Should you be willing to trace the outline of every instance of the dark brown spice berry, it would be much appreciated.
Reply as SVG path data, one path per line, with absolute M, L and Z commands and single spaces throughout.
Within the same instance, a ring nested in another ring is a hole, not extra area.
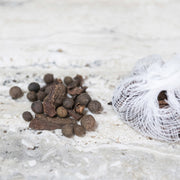
M 78 125 L 74 125 L 74 131 L 75 135 L 80 136 L 80 137 L 84 136 L 86 132 L 84 127 L 81 126 L 77 124 Z
M 37 95 L 37 99 L 41 101 L 43 101 L 47 94 L 43 91 L 38 91 Z
M 17 86 L 13 86 L 9 91 L 9 93 L 12 98 L 13 99 L 17 99 L 23 96 L 23 93 L 20 87 Z
M 161 91 L 158 96 L 158 101 L 163 100 L 167 100 L 167 91 L 163 90 L 165 91 Z
M 90 101 L 88 105 L 88 109 L 93 113 L 100 113 L 102 111 L 102 107 L 100 102 L 96 100 L 92 100 L 94 101 Z
M 32 102 L 36 101 L 37 99 L 37 95 L 34 91 L 30 91 L 29 93 L 28 91 L 27 98 L 28 100 Z
M 78 103 L 82 105 L 87 106 L 91 99 L 91 98 L 87 93 L 83 93 L 79 95 L 76 99 L 76 103 Z
M 82 76 L 77 74 L 74 78 L 74 81 L 77 81 L 77 86 L 82 86 L 83 81 L 83 77 Z
M 26 121 L 31 121 L 33 118 L 32 114 L 28 111 L 25 111 L 22 115 L 23 119 Z
M 32 111 L 35 113 L 39 114 L 43 113 L 43 106 L 41 101 L 39 100 L 34 102 L 33 102 L 31 106 Z
M 68 124 L 62 127 L 62 134 L 67 137 L 71 137 L 75 134 L 74 133 L 73 129 L 74 131 L 73 126 L 72 124 Z
M 88 131 L 94 130 L 96 123 L 96 122 L 93 116 L 91 115 L 84 115 L 81 119 L 81 125 Z
M 53 83 L 54 79 L 54 78 L 53 74 L 48 74 L 50 73 L 44 75 L 44 82 L 47 84 Z
M 74 104 L 74 100 L 70 98 L 65 98 L 63 102 L 63 106 L 68 109 L 72 109 L 72 108 Z
M 57 111 L 57 115 L 62 118 L 66 117 L 68 114 L 67 110 L 62 106 L 60 107 L 58 107 L 56 111 Z
M 73 82 L 73 81 L 72 77 L 68 76 L 67 75 L 64 79 L 65 86 L 66 85 L 68 85 Z
M 38 92 L 40 89 L 40 85 L 38 83 L 34 82 L 30 83 L 28 87 L 29 91 L 31 91 Z

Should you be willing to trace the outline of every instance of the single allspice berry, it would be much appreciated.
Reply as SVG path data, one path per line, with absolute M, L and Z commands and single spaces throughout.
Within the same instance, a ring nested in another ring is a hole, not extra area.
M 31 106 L 31 108 L 34 113 L 41 114 L 43 113 L 43 105 L 41 101 L 39 100 L 34 102 L 33 102 Z
M 87 106 L 91 99 L 91 98 L 87 93 L 83 93 L 79 95 L 76 99 L 76 103 L 78 103 L 82 105 Z
M 83 127 L 80 125 L 76 124 L 75 126 L 74 124 L 74 131 L 75 135 L 80 136 L 80 137 L 84 136 L 86 132 L 84 127 Z
M 91 100 L 93 101 L 90 101 L 88 105 L 88 109 L 93 113 L 97 113 L 96 114 L 101 112 L 102 111 L 102 107 L 100 102 L 96 100 Z
M 51 84 L 50 83 L 54 82 L 54 75 L 49 73 L 47 74 L 45 74 L 43 79 L 45 80 L 43 81 L 47 84 Z
M 67 75 L 64 79 L 64 84 L 67 85 L 68 85 L 73 82 L 73 81 L 72 77 L 68 76 Z
M 38 83 L 34 82 L 33 82 L 29 84 L 28 89 L 30 91 L 38 92 L 40 89 L 40 85 Z
M 41 101 L 43 101 L 47 94 L 43 91 L 38 91 L 37 95 L 37 99 Z
M 27 99 L 32 102 L 33 102 L 37 100 L 37 94 L 33 91 L 31 91 L 27 93 Z
M 28 111 L 25 111 L 22 115 L 23 119 L 26 121 L 31 121 L 33 118 L 32 114 Z
M 66 117 L 68 114 L 67 110 L 62 106 L 58 107 L 56 111 L 57 111 L 57 115 L 62 118 Z
M 72 124 L 66 124 L 68 125 L 64 125 L 62 128 L 62 134 L 65 136 L 70 138 L 71 137 L 74 135 L 74 129 Z
M 17 99 L 23 96 L 23 93 L 20 87 L 17 86 L 13 86 L 9 91 L 9 93 L 12 98 L 13 99 Z
M 72 108 L 74 104 L 74 100 L 71 98 L 65 98 L 63 102 L 63 106 L 68 109 L 72 109 Z
M 95 129 L 96 122 L 93 116 L 91 115 L 85 115 L 81 118 L 80 122 L 81 120 L 81 125 L 86 129 L 84 130 L 90 131 Z

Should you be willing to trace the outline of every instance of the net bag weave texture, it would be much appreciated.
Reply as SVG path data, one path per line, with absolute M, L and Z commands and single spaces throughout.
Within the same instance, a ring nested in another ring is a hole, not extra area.
M 114 109 L 120 116 L 120 118 L 124 121 L 130 126 L 141 133 L 142 135 L 156 139 L 171 142 L 180 141 L 180 56 L 176 56 L 168 61 L 164 62 L 160 56 L 154 55 L 143 59 L 139 60 L 135 66 L 131 74 L 123 79 L 120 84 L 116 89 L 113 96 L 112 100 L 112 104 Z

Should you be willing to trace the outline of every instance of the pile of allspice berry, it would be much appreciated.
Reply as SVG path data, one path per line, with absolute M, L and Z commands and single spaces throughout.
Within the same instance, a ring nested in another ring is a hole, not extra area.
M 55 79 L 53 74 L 44 74 L 44 81 L 46 85 L 42 87 L 36 82 L 33 82 L 28 85 L 27 99 L 32 102 L 31 109 L 35 113 L 34 118 L 30 111 L 26 111 L 21 115 L 25 121 L 29 121 L 29 128 L 36 130 L 49 130 L 62 129 L 62 134 L 67 137 L 73 137 L 73 135 L 82 136 L 86 135 L 86 131 L 92 131 L 96 129 L 97 124 L 94 118 L 91 114 L 87 114 L 88 110 L 92 113 L 98 114 L 102 111 L 102 107 L 100 102 L 96 100 L 92 100 L 90 96 L 86 91 L 87 87 L 82 85 L 84 80 L 81 75 L 77 75 L 73 78 L 69 76 L 66 76 L 63 81 L 60 79 Z M 9 91 L 10 96 L 14 99 L 20 98 L 24 94 L 20 87 L 14 85 Z

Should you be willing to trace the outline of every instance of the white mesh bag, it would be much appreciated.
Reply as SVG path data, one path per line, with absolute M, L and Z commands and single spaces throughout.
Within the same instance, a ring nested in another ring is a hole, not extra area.
M 123 79 L 120 84 L 116 89 L 113 96 L 112 101 L 113 107 L 116 112 L 120 115 L 120 118 L 133 128 L 138 131 L 145 136 L 157 139 L 171 142 L 180 141 L 180 56 L 176 56 L 172 59 L 168 61 L 164 62 L 160 56 L 154 55 L 143 59 L 139 60 L 131 74 Z

